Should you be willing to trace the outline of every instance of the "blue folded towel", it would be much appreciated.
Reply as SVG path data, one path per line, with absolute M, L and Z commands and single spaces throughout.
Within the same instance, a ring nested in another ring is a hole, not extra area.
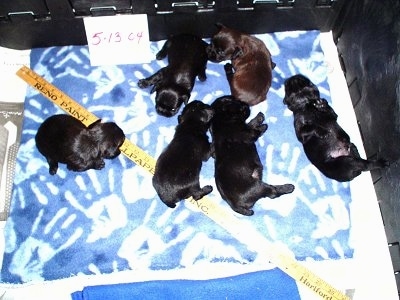
M 298 292 L 297 286 L 294 280 L 278 269 L 255 272 L 241 275 L 224 278 L 205 280 L 163 280 L 133 283 L 92 286 L 85 287 L 82 291 L 78 291 L 72 294 L 72 300 L 114 300 L 133 299 L 150 300 L 155 299 L 159 300 L 163 299 L 186 300 L 201 300 L 206 299 L 211 300 L 224 299 L 235 300 L 262 299 L 277 300 L 294 300 L 301 299 Z

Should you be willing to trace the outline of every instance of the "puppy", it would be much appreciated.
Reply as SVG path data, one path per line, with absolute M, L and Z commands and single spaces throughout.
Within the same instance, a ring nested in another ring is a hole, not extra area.
M 35 137 L 36 145 L 40 153 L 46 158 L 49 165 L 49 173 L 52 175 L 56 174 L 58 167 L 58 163 L 66 164 L 69 170 L 80 172 L 90 169 L 101 170 L 105 165 L 104 159 L 112 159 L 117 157 L 120 153 L 119 149 L 125 140 L 125 136 L 123 132 L 115 123 L 111 122 L 103 123 L 99 120 L 87 127 L 78 120 L 71 116 L 67 115 L 54 115 L 45 120 L 40 126 Z
M 224 96 L 215 100 L 211 106 L 214 110 L 214 116 L 211 123 L 212 145 L 213 156 L 215 159 L 215 180 L 217 188 L 222 197 L 231 207 L 235 211 L 246 216 L 254 215 L 253 206 L 260 198 L 266 197 L 273 198 L 278 197 L 284 194 L 290 193 L 294 190 L 294 186 L 290 184 L 279 185 L 275 186 L 262 182 L 262 172 L 263 168 L 256 147 L 255 143 L 260 136 L 267 130 L 267 125 L 263 124 L 264 116 L 261 112 L 247 124 L 246 121 L 250 114 L 249 105 L 230 96 Z
M 194 86 L 196 75 L 200 81 L 206 81 L 206 65 L 208 60 L 206 51 L 207 43 L 197 36 L 186 34 L 181 34 L 170 37 L 166 42 L 156 56 L 156 60 L 161 60 L 168 56 L 168 66 L 164 67 L 148 78 L 139 80 L 138 85 L 141 88 L 146 88 L 152 85 L 151 93 L 156 92 L 155 103 L 155 107 L 158 114 L 167 117 L 172 117 L 178 112 L 182 104 L 187 104 Z
M 207 48 L 208 59 L 213 62 L 219 62 L 231 59 L 231 63 L 225 64 L 225 72 L 230 86 L 231 94 L 236 98 L 252 106 L 266 100 L 267 93 L 271 85 L 272 77 L 272 70 L 275 66 L 271 59 L 271 54 L 263 42 L 259 39 L 255 37 L 227 27 L 218 23 L 218 31 L 212 38 L 210 44 Z
M 154 187 L 161 200 L 170 208 L 174 208 L 177 202 L 192 196 L 194 200 L 198 200 L 212 191 L 212 186 L 208 185 L 200 188 L 199 179 L 202 161 L 207 161 L 211 154 L 207 133 L 213 113 L 213 111 L 210 106 L 199 101 L 195 100 L 186 105 L 183 110 L 182 114 L 178 116 L 178 124 L 173 138 L 169 145 L 163 151 L 156 162 L 155 171 L 152 181 Z
M 365 160 L 361 158 L 355 145 L 351 143 L 350 138 L 337 122 L 337 115 L 325 99 L 321 99 L 318 88 L 305 76 L 299 74 L 288 78 L 285 82 L 285 96 L 282 102 L 293 112 L 294 118 L 294 126 L 297 138 L 302 143 L 306 155 L 312 164 L 318 169 L 327 177 L 342 182 L 349 181 L 361 174 L 361 172 L 385 167 L 389 164 L 384 159 L 376 160 Z

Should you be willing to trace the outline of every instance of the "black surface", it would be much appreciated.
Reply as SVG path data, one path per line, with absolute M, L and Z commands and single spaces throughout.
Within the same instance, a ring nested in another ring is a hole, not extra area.
M 342 7 L 346 0 L 302 0 L 290 1 L 286 0 L 274 1 L 253 4 L 253 1 L 242 0 L 237 2 L 232 0 L 205 1 L 189 2 L 161 0 L 154 1 L 144 0 L 119 0 L 114 2 L 109 0 L 94 1 L 82 0 L 31 0 L 23 1 L 19 0 L 18 5 L 13 5 L 14 1 L 0 0 L 0 46 L 16 49 L 27 49 L 39 47 L 70 45 L 82 45 L 87 44 L 83 21 L 83 17 L 122 14 L 148 14 L 150 40 L 155 41 L 168 38 L 172 34 L 184 32 L 196 34 L 204 38 L 209 37 L 215 32 L 215 23 L 220 22 L 232 27 L 240 27 L 242 31 L 250 33 L 262 33 L 292 30 L 307 30 L 318 29 L 322 31 L 330 31 Z M 198 3 L 198 5 L 185 5 L 188 3 Z
M 387 158 L 391 163 L 390 167 L 382 171 L 372 172 L 377 197 L 379 202 L 388 242 L 392 245 L 390 249 L 399 291 L 399 286 L 400 256 L 398 244 L 400 240 L 400 166 L 399 162 L 400 150 L 400 47 L 400 2 L 396 0 L 385 0 L 381 1 L 369 0 L 354 0 L 342 12 L 334 29 L 337 40 L 337 47 L 341 60 L 366 151 L 368 157 L 376 156 Z

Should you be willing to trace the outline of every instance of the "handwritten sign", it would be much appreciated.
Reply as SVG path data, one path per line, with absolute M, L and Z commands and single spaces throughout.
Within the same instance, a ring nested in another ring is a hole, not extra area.
M 128 64 L 147 63 L 151 61 L 152 57 L 150 50 L 150 46 L 147 15 L 142 14 L 136 15 L 103 16 L 95 17 L 88 17 L 84 18 L 84 22 L 89 50 L 90 56 L 91 66 Z

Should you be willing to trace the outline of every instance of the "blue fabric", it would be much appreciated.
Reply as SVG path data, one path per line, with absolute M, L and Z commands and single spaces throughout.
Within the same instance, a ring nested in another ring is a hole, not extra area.
M 108 285 L 93 286 L 85 287 L 82 291 L 78 291 L 72 294 L 72 300 L 108 300 L 139 299 L 143 300 L 160 299 L 188 300 L 186 299 L 199 300 L 207 299 L 210 300 L 224 299 L 237 300 L 259 299 L 280 300 L 296 300 L 300 298 L 295 281 L 278 269 L 268 271 L 262 271 L 224 278 L 208 280 L 170 280 Z
M 177 269 L 198 264 L 230 263 L 239 265 L 254 263 L 259 256 L 249 246 L 239 242 L 205 215 L 192 211 L 183 200 L 174 210 L 166 207 L 158 198 L 152 186 L 150 175 L 123 155 L 114 160 L 107 160 L 105 168 L 100 171 L 92 170 L 81 173 L 70 172 L 62 164 L 55 176 L 49 176 L 47 163 L 35 146 L 34 137 L 40 124 L 51 115 L 64 112 L 31 87 L 26 95 L 23 129 L 20 148 L 17 156 L 16 171 L 10 215 L 5 227 L 5 251 L 0 281 L 8 283 L 54 280 L 81 274 L 103 274 L 127 270 L 152 270 Z M 258 151 L 264 166 L 263 180 L 271 184 L 293 183 L 296 187 L 294 193 L 274 199 L 265 198 L 257 202 L 254 208 L 255 213 L 252 217 L 236 216 L 239 220 L 247 223 L 273 243 L 284 244 L 300 261 L 309 258 L 320 260 L 352 257 L 353 250 L 349 241 L 350 231 L 349 206 L 351 199 L 348 183 L 339 183 L 326 178 L 308 162 L 295 136 L 292 115 L 282 103 L 284 95 L 283 81 L 296 73 L 303 73 L 319 86 L 322 96 L 330 101 L 326 64 L 319 42 L 319 31 L 301 32 L 286 32 L 258 35 L 267 45 L 277 66 L 273 72 L 273 82 L 266 101 L 252 108 L 252 117 L 260 111 L 265 114 L 269 129 L 257 142 Z M 128 139 L 156 158 L 172 139 L 178 116 L 167 118 L 157 115 L 154 108 L 154 94 L 149 94 L 150 89 L 139 89 L 137 81 L 152 74 L 167 63 L 154 59 L 150 64 L 90 67 L 88 48 L 84 46 L 66 46 L 31 50 L 31 68 L 104 121 L 115 121 L 124 131 Z M 208 63 L 206 82 L 196 81 L 191 100 L 198 99 L 210 104 L 217 97 L 230 93 L 222 64 Z M 200 183 L 214 185 L 214 190 L 208 197 L 214 202 L 227 207 L 218 194 L 214 180 L 214 162 L 212 158 L 203 165 Z M 151 51 L 154 58 L 164 41 L 151 43 Z

